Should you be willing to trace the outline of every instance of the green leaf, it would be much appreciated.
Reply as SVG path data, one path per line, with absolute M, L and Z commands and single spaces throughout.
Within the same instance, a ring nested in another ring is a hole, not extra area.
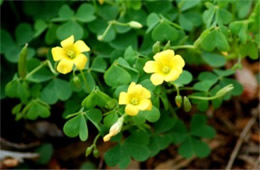
M 209 155 L 210 154 L 210 150 L 209 146 L 205 143 L 195 138 L 191 137 L 187 137 L 187 139 L 182 143 L 178 149 L 178 153 L 184 157 L 186 158 L 190 158 L 195 155 L 199 157 L 199 158 L 203 158 Z
M 69 21 L 61 25 L 57 28 L 56 34 L 59 40 L 63 40 L 71 36 L 72 35 L 74 35 L 75 39 L 82 39 L 84 34 L 84 31 L 81 25 L 74 21 Z
M 182 0 L 178 3 L 178 7 L 179 7 L 181 11 L 185 11 L 191 8 L 193 8 L 193 7 L 198 5 L 199 3 L 200 5 L 200 0 L 191 1 L 189 0 Z
M 52 144 L 46 143 L 47 144 L 43 144 L 36 148 L 35 151 L 37 153 L 38 153 L 40 157 L 39 158 L 37 161 L 37 163 L 44 165 L 47 165 L 51 159 L 51 158 L 53 154 L 53 148 Z
M 200 114 L 196 114 L 192 116 L 191 125 L 191 134 L 195 136 L 207 138 L 213 138 L 216 134 L 216 133 L 215 129 L 207 125 L 207 123 L 206 116 Z
M 125 50 L 124 55 L 124 59 L 131 64 L 135 64 L 134 63 L 136 60 L 138 56 L 136 52 L 132 47 L 133 46 L 130 46 Z
M 198 78 L 200 81 L 207 80 L 217 81 L 218 78 L 217 75 L 211 72 L 201 72 L 198 77 Z
M 34 33 L 30 24 L 26 23 L 22 23 L 18 25 L 15 31 L 15 34 L 18 45 L 23 45 L 30 42 L 33 38 Z
M 1 37 L 0 36 L 1 41 L 0 46 L 0 52 L 1 54 L 5 53 L 9 50 L 13 48 L 15 45 L 16 47 L 15 43 L 12 38 L 10 34 L 5 30 L 1 29 L 0 31 Z
M 28 98 L 30 95 L 29 89 L 27 83 L 23 81 L 19 81 L 18 79 L 15 79 L 6 84 L 5 89 L 5 93 L 8 97 L 15 98 L 20 98 L 22 102 L 26 102 Z
M 173 41 L 177 39 L 178 37 L 178 32 L 175 28 L 171 26 L 167 23 L 165 22 L 163 22 L 161 23 L 155 27 L 155 28 L 152 32 L 152 36 L 153 40 L 158 41 L 169 40 Z
M 255 60 L 259 58 L 257 46 L 256 44 L 251 42 L 247 42 L 246 44 L 241 45 L 240 50 L 241 55 L 244 56 L 248 56 L 253 60 Z
M 160 20 L 159 16 L 155 13 L 151 13 L 147 18 L 146 22 L 148 26 L 148 28 L 146 32 L 147 33 L 148 33 L 158 24 Z
M 93 61 L 91 66 L 91 70 L 98 72 L 104 73 L 107 67 L 107 63 L 103 58 L 99 57 L 95 57 Z
M 100 110 L 96 109 L 91 109 L 87 111 L 86 114 L 87 118 L 99 129 L 100 129 L 99 124 L 102 119 L 102 114 Z
M 93 21 L 96 17 L 94 15 L 95 10 L 93 6 L 89 4 L 84 3 L 84 4 L 81 5 L 78 9 L 75 16 L 76 19 L 82 22 L 89 22 Z
M 232 33 L 238 36 L 240 40 L 243 44 L 248 45 L 246 44 L 245 44 L 248 38 L 248 32 L 247 34 L 248 29 L 247 31 L 248 26 L 247 22 L 241 21 L 236 21 L 232 22 L 229 26 L 229 27 Z
M 214 80 L 203 80 L 203 81 L 195 83 L 193 86 L 194 90 L 202 91 L 206 92 L 217 82 Z
M 117 121 L 118 117 L 117 113 L 113 111 L 111 111 L 104 119 L 104 125 L 109 128 L 110 127 Z
M 31 120 L 34 120 L 38 118 L 38 117 L 45 118 L 49 117 L 50 115 L 50 109 L 46 103 L 42 104 L 42 100 L 41 102 L 37 101 L 33 101 L 32 104 L 29 109 L 26 115 L 27 118 Z
M 174 84 L 177 84 L 179 86 L 187 85 L 188 84 L 192 81 L 193 77 L 191 73 L 185 70 L 183 70 L 183 71 L 178 79 L 174 81 Z
M 166 132 L 171 129 L 174 125 L 176 121 L 177 120 L 171 117 L 170 118 L 168 114 L 164 114 L 163 111 L 160 117 L 159 121 L 158 121 L 154 124 L 155 130 L 155 132 L 159 134 L 160 133 Z
M 172 134 L 172 142 L 175 144 L 179 144 L 183 142 L 186 138 L 188 136 L 187 129 L 183 121 L 177 118 L 176 119 L 175 123 L 172 129 L 171 136 Z
M 115 64 L 114 64 L 112 65 L 111 65 L 109 69 L 105 72 L 104 77 L 106 84 L 112 87 L 116 87 L 117 86 L 126 84 L 130 83 L 131 79 L 131 77 L 130 75 L 126 70 L 119 66 Z
M 37 37 L 43 32 L 47 29 L 48 25 L 42 20 L 37 20 L 34 25 L 35 33 L 34 32 L 34 37 Z
M 232 75 L 236 72 L 235 71 L 231 69 L 226 70 L 222 70 L 216 69 L 214 70 L 213 70 L 216 74 L 222 77 L 224 77 Z
M 121 156 L 125 156 L 124 155 L 120 155 L 120 151 L 121 149 L 120 145 L 117 145 L 107 151 L 104 155 L 104 159 L 108 166 L 115 166 L 119 163 Z
M 55 78 L 46 85 L 41 94 L 41 99 L 49 104 L 53 104 L 57 102 L 59 99 L 64 101 L 68 99 L 71 96 L 72 92 L 71 88 L 70 87 L 68 82 L 64 80 L 56 78 Z
M 74 12 L 75 11 L 71 10 L 71 8 L 67 5 L 66 4 L 62 6 L 59 11 L 58 14 L 60 21 L 65 21 L 70 19 L 74 16 Z
M 81 141 L 86 141 L 88 137 L 88 130 L 86 121 L 85 117 L 81 114 L 78 114 L 78 115 L 71 119 L 67 121 L 64 125 L 63 130 L 65 134 L 69 137 L 75 137 L 79 135 Z
M 232 14 L 228 11 L 227 10 L 222 8 L 218 8 L 216 12 L 216 20 L 219 26 L 220 25 L 224 25 L 230 23 L 232 19 Z
M 152 110 L 148 111 L 142 111 L 142 113 L 144 116 L 147 121 L 148 119 L 148 121 L 153 123 L 154 122 L 158 121 L 160 117 L 160 111 L 154 106 L 153 105 Z
M 131 46 L 134 48 L 132 49 L 137 49 L 137 36 L 135 32 L 129 31 L 131 32 L 124 33 L 126 34 L 121 34 L 116 36 L 116 39 L 115 39 L 111 42 L 108 44 L 112 47 L 116 49 L 123 50 L 124 50 L 128 47 Z M 126 40 L 127 38 L 127 42 Z
M 226 60 L 225 57 L 219 54 L 213 53 L 204 52 L 203 54 L 202 52 L 202 57 L 206 63 L 213 67 L 220 67 L 225 65 L 226 64 Z
M 56 35 L 56 31 L 58 26 L 53 24 L 51 24 L 45 36 L 45 40 L 46 44 L 48 44 L 49 45 L 54 43 L 57 39 Z
M 226 37 L 223 32 L 219 29 L 215 29 L 209 33 L 203 38 L 201 42 L 201 46 L 204 50 L 209 51 L 213 51 L 216 47 L 221 51 L 228 51 L 229 49 L 229 45 Z

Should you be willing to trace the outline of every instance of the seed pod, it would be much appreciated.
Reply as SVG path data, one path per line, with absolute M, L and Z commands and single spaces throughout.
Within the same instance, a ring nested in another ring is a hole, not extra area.
M 155 54 L 159 52 L 160 52 L 160 47 L 161 49 L 160 44 L 160 42 L 158 41 L 155 43 L 154 44 L 152 48 L 153 53 Z
M 192 107 L 190 102 L 188 98 L 185 96 L 184 97 L 184 102 L 183 100 L 184 106 L 184 108 L 185 112 L 189 112 L 190 111 Z
M 170 42 L 169 40 L 164 47 L 163 50 L 165 50 L 170 49 L 170 45 L 171 47 Z
M 175 102 L 178 108 L 180 108 L 182 104 L 182 96 L 178 95 L 175 97 Z
M 28 47 L 27 49 L 28 45 L 29 44 L 25 44 L 25 45 L 22 49 L 19 55 L 18 68 L 18 73 L 21 78 L 25 78 L 27 72 L 26 67 L 26 63 L 27 55 Z

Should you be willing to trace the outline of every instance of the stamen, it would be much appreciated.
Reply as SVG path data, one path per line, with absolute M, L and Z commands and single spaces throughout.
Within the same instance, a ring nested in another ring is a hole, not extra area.
M 162 68 L 162 72 L 165 74 L 168 74 L 169 73 L 171 69 L 167 66 L 165 66 Z
M 67 50 L 67 55 L 72 59 L 76 57 L 75 52 L 72 50 Z
M 132 98 L 130 102 L 131 104 L 136 105 L 139 103 L 138 99 L 136 98 Z

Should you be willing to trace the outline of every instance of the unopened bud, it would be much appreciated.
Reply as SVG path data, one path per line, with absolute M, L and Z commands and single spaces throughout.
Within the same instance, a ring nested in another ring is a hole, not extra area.
M 103 35 L 98 35 L 97 38 L 100 42 L 101 41 L 104 39 Z
M 108 134 L 104 136 L 103 140 L 105 141 L 103 142 L 106 142 L 110 140 L 111 138 L 112 137 L 117 135 L 121 130 L 124 120 L 124 116 L 123 116 L 119 118 L 116 123 L 113 124 L 110 129 Z
M 93 147 L 91 146 L 87 148 L 85 154 L 86 157 L 90 155 L 93 149 Z
M 95 148 L 93 152 L 94 157 L 97 158 L 99 157 L 99 152 L 97 148 Z
M 234 87 L 233 84 L 230 84 L 226 86 L 221 89 L 216 93 L 216 97 L 220 97 L 224 96 L 224 95 L 232 90 L 233 90 Z
M 19 56 L 18 67 L 18 73 L 21 78 L 25 78 L 27 72 L 26 69 L 26 62 L 27 58 L 28 44 L 25 44 L 25 45 L 22 49 Z
M 160 44 L 160 42 L 158 41 L 155 43 L 154 44 L 152 48 L 153 53 L 155 54 L 159 52 L 160 52 L 160 47 L 161 49 Z
M 190 102 L 188 98 L 185 96 L 184 97 L 184 102 L 183 100 L 184 106 L 184 108 L 185 112 L 189 112 L 190 111 L 192 107 Z
M 131 21 L 127 23 L 129 24 L 128 25 L 133 28 L 138 29 L 142 28 L 143 27 L 142 24 L 138 23 L 140 22 L 135 21 Z
M 168 41 L 164 47 L 163 50 L 165 50 L 170 49 L 171 45 L 170 46 L 170 41 Z
M 77 88 L 81 88 L 81 81 L 78 76 L 74 76 L 73 79 L 73 83 Z
M 180 108 L 182 104 L 182 96 L 178 95 L 175 97 L 175 102 L 178 108 Z

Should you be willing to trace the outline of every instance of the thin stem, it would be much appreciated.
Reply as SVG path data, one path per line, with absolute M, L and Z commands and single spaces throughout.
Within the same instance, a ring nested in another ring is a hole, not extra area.
M 25 79 L 27 79 L 31 76 L 38 71 L 43 67 L 48 64 L 48 63 L 47 59 L 46 61 L 42 62 L 39 66 L 34 69 L 26 75 Z
M 179 46 L 175 46 L 169 47 L 174 50 L 179 49 L 193 49 L 196 47 L 193 45 L 177 45 Z
M 92 145 L 94 146 L 95 149 L 96 147 L 96 143 L 98 139 L 100 136 L 100 134 L 98 134 L 95 138 Z
M 188 96 L 188 98 L 192 99 L 205 100 L 213 100 L 219 97 L 217 96 L 206 97 L 200 96 Z
M 80 71 L 81 75 L 83 79 L 84 84 L 85 84 L 88 91 L 90 94 L 90 89 L 87 82 L 84 72 L 81 70 Z
M 50 61 L 48 60 L 46 60 L 49 68 L 54 75 L 57 75 L 58 74 L 53 67 Z
M 112 20 L 111 23 L 116 25 L 125 26 L 129 26 L 128 23 L 124 23 L 116 21 L 117 20 Z

